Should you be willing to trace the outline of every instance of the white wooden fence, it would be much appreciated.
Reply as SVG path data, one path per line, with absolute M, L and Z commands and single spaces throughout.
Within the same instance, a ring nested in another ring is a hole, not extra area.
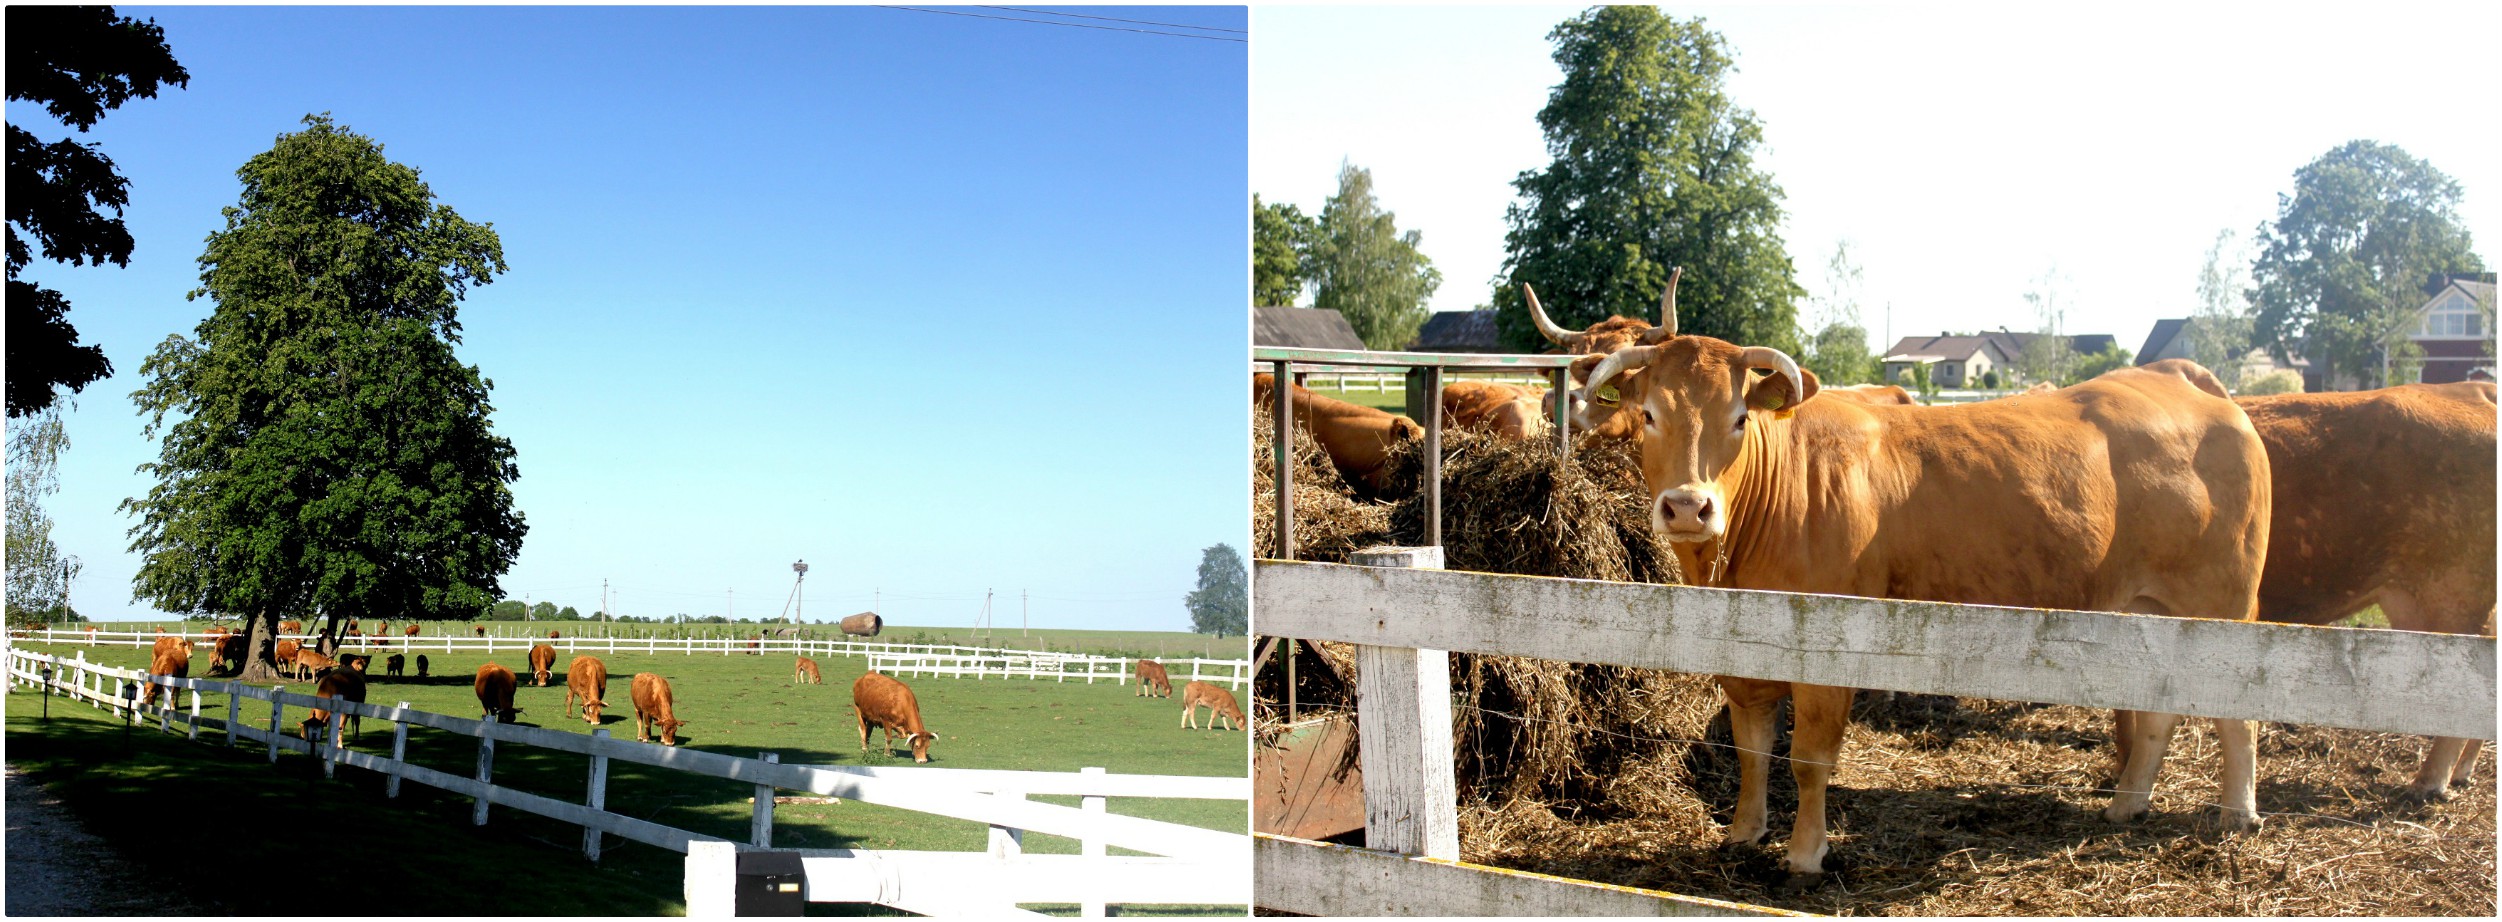
M 473 824 L 485 824 L 492 805 L 516 809 L 584 827 L 584 855 L 596 862 L 606 835 L 687 853 L 689 915 L 729 915 L 736 851 L 772 848 L 775 791 L 789 789 L 987 824 L 992 829 L 990 851 L 978 853 L 835 849 L 801 851 L 811 902 L 869 902 L 920 913 L 1015 913 L 1017 903 L 1070 902 L 1099 917 L 1105 904 L 1151 903 L 1246 904 L 1250 893 L 1247 835 L 1105 813 L 1107 797 L 1202 798 L 1249 803 L 1249 778 L 1115 775 L 1094 767 L 1075 774 L 918 768 L 784 765 L 770 752 L 753 759 L 610 738 L 605 728 L 586 735 L 411 710 L 407 701 L 388 708 L 218 680 L 172 678 L 102 665 L 9 647 L 8 681 L 89 704 L 199 738 L 205 725 L 227 745 L 264 744 L 274 764 L 281 749 L 321 758 L 326 777 L 343 764 L 384 774 L 387 796 L 397 797 L 403 779 L 474 798 Z M 741 844 L 605 811 L 608 764 L 612 759 L 756 784 L 750 840 Z M 580 804 L 493 785 L 493 766 L 498 743 L 535 746 L 588 757 L 588 793 Z M 404 762 L 409 726 L 423 726 L 479 740 L 474 778 Z M 386 723 L 393 743 L 388 757 L 340 745 L 348 714 Z M 307 741 L 284 733 L 287 707 L 333 709 L 326 740 Z M 1026 831 L 1077 839 L 1083 851 L 1077 856 L 1024 855 L 1020 844 Z M 134 707 L 125 692 L 150 683 L 189 696 L 154 708 Z M 241 717 L 245 701 L 268 702 L 270 730 L 247 726 Z M 1028 801 L 1034 793 L 1083 796 L 1080 808 Z M 203 718 L 204 695 L 226 695 L 224 719 Z M 1107 845 L 1143 852 L 1150 857 L 1106 857 Z
M 376 655 L 429 652 L 490 654 L 501 652 L 523 653 L 542 642 L 568 656 L 579 653 L 621 653 L 703 655 L 775 654 L 870 657 L 870 669 L 894 674 L 989 677 L 1113 682 L 1124 687 L 1133 674 L 1134 659 L 1064 652 L 794 637 L 728 638 L 672 638 L 619 636 L 509 637 L 504 636 L 421 635 L 417 637 L 349 637 L 340 649 Z M 193 633 L 118 632 L 44 629 L 11 633 L 15 644 L 64 644 L 147 647 L 163 636 L 180 637 L 199 646 L 213 641 L 209 634 Z M 1197 659 L 1160 661 L 1179 678 L 1178 666 L 1187 663 L 1191 679 L 1226 684 L 1237 690 L 1246 687 L 1253 672 L 1249 660 Z M 281 638 L 310 643 L 313 635 L 283 634 Z
M 1314 915 L 1701 914 L 1771 910 L 1458 864 L 1447 664 L 1449 650 L 1841 686 L 2333 726 L 2360 730 L 2492 740 L 2496 734 L 2496 650 L 2493 638 L 2104 613 L 1959 605 L 1440 571 L 1438 547 L 1373 555 L 1374 567 L 1262 560 L 1254 563 L 1254 607 L 1263 633 L 1358 644 L 1358 724 L 1364 758 L 1368 849 L 1334 849 L 1266 835 L 1255 837 L 1256 905 Z

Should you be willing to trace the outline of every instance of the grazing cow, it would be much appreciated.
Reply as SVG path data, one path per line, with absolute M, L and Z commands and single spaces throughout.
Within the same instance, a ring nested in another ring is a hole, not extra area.
M 1184 688 L 1183 727 L 1197 729 L 1195 721 L 1197 708 L 1203 705 L 1209 709 L 1210 717 L 1209 729 L 1216 729 L 1219 719 L 1227 721 L 1231 729 L 1240 730 L 1246 726 L 1243 714 L 1234 695 L 1222 687 L 1202 681 L 1190 681 Z
M 298 658 L 303 649 L 297 641 L 281 639 L 276 642 L 273 652 L 273 659 L 282 673 L 290 677 L 295 676 L 295 666 Z
M 485 627 L 481 625 L 473 625 L 473 632 L 475 636 L 482 637 L 486 636 L 487 632 Z
M 539 687 L 545 687 L 550 683 L 552 668 L 558 652 L 550 645 L 542 643 L 533 645 L 528 652 L 528 664 Z
M 1137 692 L 1134 696 L 1156 696 L 1168 698 L 1173 694 L 1166 668 L 1151 660 L 1141 659 L 1136 662 L 1134 670 L 1138 686 Z
M 1414 421 L 1380 410 L 1320 396 L 1298 385 L 1289 383 L 1294 420 L 1308 430 L 1347 480 L 1378 492 L 1387 488 L 1387 471 L 1383 469 L 1392 448 L 1399 442 L 1422 437 L 1423 431 Z M 1273 385 L 1270 374 L 1255 374 L 1253 387 L 1255 412 L 1273 413 Z
M 373 657 L 369 655 L 359 654 L 350 654 L 342 653 L 337 658 L 339 664 L 361 673 L 368 671 L 367 667 Z
M 382 622 L 377 624 L 376 628 L 371 632 L 377 637 L 389 634 L 390 628 L 388 622 Z
M 880 673 L 870 672 L 856 680 L 852 690 L 853 706 L 858 722 L 861 750 L 864 754 L 872 727 L 885 731 L 885 753 L 892 757 L 894 737 L 900 732 L 904 734 L 916 763 L 929 762 L 929 744 L 939 737 L 924 726 L 914 694 L 906 684 Z
M 582 703 L 580 712 L 583 719 L 595 726 L 600 723 L 601 712 L 605 706 L 604 695 L 608 676 L 603 662 L 594 657 L 585 655 L 574 658 L 569 665 L 566 706 L 568 715 L 574 713 L 574 703 L 578 698 Z
M 546 636 L 550 639 L 559 639 L 561 633 L 557 630 L 551 629 Z
M 362 671 L 351 669 L 332 669 L 322 675 L 315 691 L 315 697 L 333 698 L 363 704 L 367 698 L 367 685 Z M 329 710 L 315 707 L 307 718 L 299 722 L 299 736 L 312 742 L 317 731 L 326 731 L 333 712 Z M 361 715 L 350 712 L 347 716 L 346 725 L 355 739 L 361 739 Z
M 674 717 L 673 693 L 670 685 L 664 677 L 651 673 L 637 673 L 631 682 L 630 694 L 635 712 L 638 741 L 651 742 L 651 730 L 658 729 L 663 745 L 676 746 L 675 731 L 686 723 Z
M 219 637 L 212 649 L 211 675 L 217 674 L 230 668 L 239 671 L 248 654 L 246 634 L 231 632 Z
M 279 623 L 279 629 L 282 633 L 293 634 L 297 634 L 302 632 L 302 621 L 284 621 Z
M 187 678 L 191 651 L 188 643 L 175 636 L 159 637 L 154 643 L 148 672 L 153 675 Z M 153 704 L 162 687 L 152 683 L 146 686 L 141 701 L 142 705 Z M 175 697 L 169 692 L 166 696 L 170 706 Z
M 419 654 L 416 658 L 416 676 L 422 678 L 429 676 L 430 663 L 427 656 L 423 654 Z
M 514 673 L 506 667 L 491 662 L 478 669 L 473 685 L 473 690 L 482 707 L 483 718 L 509 724 L 516 723 L 522 709 L 513 706 L 516 681 Z
M 386 658 L 386 675 L 396 677 L 403 675 L 406 657 L 401 654 L 392 654 Z
M 1445 385 L 1441 397 L 1443 414 L 1448 427 L 1482 430 L 1512 440 L 1527 440 L 1548 433 L 1548 422 L 1541 408 L 1546 390 L 1518 385 L 1474 380 L 1458 380 Z
M 404 636 L 409 637 L 416 637 L 420 635 L 420 625 L 413 623 L 406 626 L 404 632 Z
M 794 685 L 803 682 L 822 685 L 822 680 L 819 664 L 813 659 L 803 656 L 799 656 L 796 663 L 794 679 Z
M 747 655 L 760 655 L 760 648 L 761 634 L 752 637 L 747 643 Z
M 1673 311 L 1638 344 L 1607 355 L 1591 372 L 1581 396 L 1596 401 L 1624 371 L 1645 372 L 1617 389 L 1619 405 L 1637 420 L 1653 530 L 1669 542 L 1690 582 L 1707 586 L 1967 603 L 2251 619 L 2256 616 L 2258 579 L 2268 543 L 2269 485 L 2265 449 L 2247 419 L 2210 375 L 2194 364 L 2124 369 L 2048 394 L 1944 408 L 1870 406 L 1819 397 L 1817 379 L 1780 351 L 1676 334 Z M 1767 773 L 1779 698 L 1793 698 L 1792 768 L 1801 794 L 1786 859 L 1793 874 L 1818 875 L 1826 849 L 1824 794 L 1847 722 L 1852 689 L 1721 676 L 1740 752 L 1740 799 L 1726 841 L 1750 845 L 1766 836 Z M 2130 754 L 2105 818 L 2123 822 L 2142 814 L 2177 715 L 2120 711 L 2114 723 Z M 2249 720 L 2216 720 L 2222 749 L 2221 824 L 2233 831 L 2255 827 L 2255 736 Z M 1949 547 L 1990 549 L 1986 554 L 1942 553 Z
M 338 660 L 313 648 L 299 648 L 295 660 L 296 670 L 302 678 L 318 678 L 323 670 L 335 668 L 341 664 Z
M 2271 537 L 2259 593 L 2259 618 L 2264 621 L 2316 625 L 2336 621 L 2376 603 L 2393 629 L 2493 636 L 2496 598 L 2496 413 L 2491 382 L 2407 386 L 2360 392 L 2292 394 L 2238 398 L 2269 453 L 2273 503 Z M 2406 795 L 2446 800 L 2450 786 L 2467 783 L 2482 747 L 2479 740 L 2435 738 Z

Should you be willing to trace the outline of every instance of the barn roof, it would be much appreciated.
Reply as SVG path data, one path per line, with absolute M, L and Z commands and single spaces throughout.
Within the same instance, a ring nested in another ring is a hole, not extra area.
M 1360 350 L 1367 348 L 1344 317 L 1336 310 L 1288 307 L 1254 307 L 1254 345 L 1293 348 Z
M 1409 351 L 1444 353 L 1503 353 L 1497 334 L 1494 311 L 1488 310 L 1434 312 L 1420 329 L 1416 340 L 1408 347 Z

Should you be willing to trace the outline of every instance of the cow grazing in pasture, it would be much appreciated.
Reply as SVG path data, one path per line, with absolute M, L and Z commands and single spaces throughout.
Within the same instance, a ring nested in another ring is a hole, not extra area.
M 420 625 L 414 623 L 406 625 L 404 632 L 404 637 L 416 637 L 420 635 Z
M 386 622 L 379 622 L 371 633 L 378 637 L 389 634 L 390 630 L 390 625 Z
M 630 695 L 634 707 L 638 741 L 651 742 L 651 731 L 657 728 L 662 745 L 676 746 L 675 732 L 686 723 L 675 718 L 672 687 L 664 677 L 651 673 L 637 673 L 631 682 Z
M 1346 479 L 1378 493 L 1387 488 L 1385 464 L 1392 448 L 1401 441 L 1423 437 L 1423 429 L 1414 421 L 1384 411 L 1324 397 L 1289 382 L 1294 421 L 1309 431 Z M 1271 374 L 1254 374 L 1254 412 L 1273 413 L 1274 394 Z
M 1458 380 L 1445 385 L 1441 397 L 1444 418 L 1448 427 L 1479 430 L 1512 440 L 1527 440 L 1548 433 L 1549 425 L 1542 409 L 1545 389 L 1510 384 L 1475 380 Z
M 214 675 L 230 669 L 239 671 L 248 655 L 247 638 L 244 634 L 231 632 L 217 638 L 216 644 L 212 647 L 210 673 Z
M 1821 398 L 1815 376 L 1778 351 L 1677 334 L 1671 312 L 1637 344 L 1607 355 L 1591 372 L 1580 396 L 1595 402 L 1630 371 L 1643 373 L 1618 385 L 1616 407 L 1636 420 L 1653 530 L 1669 542 L 1690 582 L 1719 587 L 1981 604 L 2254 619 L 2260 570 L 2268 543 L 2270 467 L 2258 436 L 2212 376 L 2194 364 L 2124 369 L 2048 394 L 1951 407 L 1890 407 Z M 1740 800 L 1725 840 L 1750 845 L 1766 836 L 1767 775 L 1778 699 L 1793 698 L 1792 768 L 1801 794 L 1786 861 L 1793 874 L 1820 875 L 1826 850 L 1824 790 L 1841 747 L 1853 690 L 1723 676 L 1741 767 Z M 2118 822 L 2142 815 L 2177 715 L 2121 711 L 2114 719 L 2129 755 L 2104 816 Z M 2247 720 L 2215 720 L 2222 748 L 2221 819 L 2233 831 L 2255 827 L 2255 729 Z M 1946 547 L 1990 549 L 1988 553 L 1939 553 Z
M 904 734 L 916 763 L 928 763 L 930 743 L 939 737 L 924 726 L 914 693 L 901 681 L 880 673 L 870 672 L 856 680 L 852 690 L 853 706 L 858 722 L 861 750 L 865 754 L 872 727 L 885 731 L 885 752 L 891 757 L 895 737 L 899 732 Z
M 366 702 L 367 686 L 364 675 L 361 671 L 352 669 L 333 669 L 322 674 L 314 696 L 354 702 L 360 704 Z M 299 736 L 309 741 L 315 740 L 315 732 L 325 732 L 334 712 L 315 707 L 307 718 L 299 722 Z M 354 738 L 361 739 L 361 715 L 348 713 L 345 724 Z
M 1161 664 L 1151 660 L 1141 659 L 1136 662 L 1134 670 L 1138 688 L 1135 696 L 1156 696 L 1168 698 L 1173 694 L 1167 670 Z
M 545 687 L 550 684 L 552 668 L 557 656 L 556 650 L 550 645 L 542 643 L 532 645 L 527 655 L 529 668 L 534 676 L 538 687 Z
M 2314 625 L 2330 623 L 2377 604 L 2394 630 L 2493 636 L 2496 599 L 2496 410 L 2490 381 L 2445 385 L 2409 385 L 2362 392 L 2288 394 L 2237 399 L 2268 450 L 2272 475 L 2272 525 L 2259 597 L 2259 618 L 2264 621 Z M 2466 784 L 2478 759 L 2481 740 L 2435 738 L 2407 795 L 2446 800 L 2450 786 Z
M 550 639 L 559 639 L 560 635 L 560 631 L 551 629 L 546 636 Z
M 473 690 L 482 707 L 483 718 L 509 724 L 515 723 L 522 709 L 513 706 L 516 678 L 512 670 L 491 662 L 480 667 L 474 680 Z
M 1233 730 L 1242 730 L 1247 724 L 1235 697 L 1228 689 L 1202 681 L 1190 681 L 1184 688 L 1183 727 L 1198 729 L 1195 721 L 1197 708 L 1203 705 L 1208 708 L 1210 721 L 1207 729 L 1216 729 L 1220 719 L 1225 720 Z
M 191 653 L 189 644 L 175 636 L 159 637 L 154 643 L 148 672 L 153 675 L 187 678 Z M 146 686 L 141 699 L 141 705 L 153 704 L 162 687 L 152 683 Z M 170 705 L 174 700 L 174 696 L 168 692 L 166 696 Z
M 386 658 L 386 675 L 396 677 L 404 675 L 406 657 L 401 654 L 392 654 Z
M 815 660 L 801 655 L 796 661 L 794 679 L 794 685 L 803 682 L 809 684 L 823 684 L 819 664 Z
M 577 698 L 582 701 L 580 713 L 585 721 L 595 726 L 600 723 L 601 713 L 605 706 L 604 696 L 608 676 L 604 663 L 595 657 L 585 655 L 574 658 L 569 665 L 567 683 L 568 690 L 566 704 L 568 715 L 574 713 L 574 704 Z
M 423 654 L 416 655 L 416 676 L 422 678 L 429 676 L 430 665 L 428 657 Z
M 323 670 L 336 668 L 341 665 L 338 660 L 315 649 L 307 648 L 299 648 L 295 660 L 295 665 L 300 677 L 310 679 L 319 677 Z
M 339 664 L 360 673 L 368 671 L 368 665 L 372 659 L 371 655 L 357 654 L 343 654 L 337 657 Z
M 303 648 L 297 641 L 281 639 L 274 644 L 273 659 L 283 674 L 293 677 L 299 655 L 303 652 Z
M 473 625 L 473 632 L 475 636 L 480 637 L 486 636 L 488 630 L 482 625 Z

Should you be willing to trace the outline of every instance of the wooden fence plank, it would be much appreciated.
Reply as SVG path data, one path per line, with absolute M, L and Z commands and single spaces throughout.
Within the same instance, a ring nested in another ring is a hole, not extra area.
M 1254 834 L 1255 904 L 1260 907 L 1317 916 L 1416 917 L 1538 916 L 1543 917 L 1624 916 L 1794 916 L 1800 913 L 1428 858 L 1418 858 L 1264 834 Z
M 2493 739 L 2496 731 L 2494 639 L 2379 630 L 2238 623 L 2186 618 L 1931 603 L 1262 560 L 1254 564 L 1254 598 L 1262 632 L 1394 647 L 1418 647 L 1869 688 L 2333 726 L 2372 731 Z
M 1447 650 L 1361 645 L 1356 648 L 1360 747 L 1366 757 L 1363 778 L 1366 813 L 1366 843 L 1370 848 L 1455 861 L 1459 855 Z M 1352 558 L 1360 566 L 1442 569 L 1441 547 L 1375 548 L 1357 552 Z
M 810 902 L 888 902 L 889 896 L 908 896 L 911 880 L 978 882 L 977 890 L 1013 894 L 1020 903 L 1082 903 L 1092 898 L 1114 903 L 1249 903 L 1252 893 L 1251 869 L 1246 863 L 1214 864 L 1162 857 L 1096 857 L 1024 854 L 1002 859 L 985 853 L 854 849 L 799 849 L 808 874 Z

